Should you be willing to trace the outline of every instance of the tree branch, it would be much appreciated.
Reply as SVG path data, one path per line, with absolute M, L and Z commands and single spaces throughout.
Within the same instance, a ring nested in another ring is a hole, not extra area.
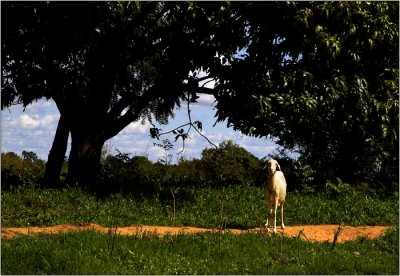
M 122 98 L 118 100 L 118 101 L 110 110 L 107 115 L 108 118 L 112 120 L 113 118 L 117 118 L 122 112 L 123 110 L 131 105 L 134 99 L 134 97 L 133 95 L 129 95 L 129 96 L 122 97 Z
M 196 93 L 202 94 L 206 94 L 215 96 L 216 92 L 215 93 L 215 89 L 203 87 L 203 86 L 201 87 L 197 87 L 196 89 Z
M 190 138 L 189 134 L 192 127 L 200 136 L 207 140 L 208 143 L 216 148 L 218 147 L 207 137 L 201 133 L 201 132 L 195 124 L 197 122 L 198 126 L 199 125 L 199 121 L 192 122 L 190 106 L 190 95 L 188 95 L 187 100 L 187 110 L 189 122 L 179 126 L 169 131 L 162 133 L 157 134 L 157 138 L 163 135 L 170 134 L 171 132 L 175 134 L 177 134 L 175 140 L 175 141 L 180 137 L 182 137 L 183 146 L 181 151 L 177 154 L 181 154 L 184 151 L 185 147 L 185 139 Z M 183 132 L 183 127 L 187 127 L 185 126 L 189 126 L 188 130 L 184 133 Z
M 194 128 L 198 133 L 198 134 L 207 140 L 209 144 L 210 144 L 216 148 L 218 147 L 207 138 L 209 137 L 207 137 L 200 132 L 195 126 L 193 126 Z
M 155 85 L 145 92 L 142 96 L 132 97 L 132 101 L 125 107 L 130 106 L 127 112 L 123 116 L 110 117 L 109 123 L 103 133 L 104 140 L 108 140 L 116 135 L 132 122 L 138 120 L 142 110 L 146 108 L 150 102 L 157 100 L 161 95 L 161 89 L 158 88 L 158 85 Z M 111 112 L 115 115 L 118 111 L 122 112 L 123 108 L 122 107 L 125 102 L 129 102 L 129 98 L 125 98 L 119 105 L 118 107 L 113 108 Z

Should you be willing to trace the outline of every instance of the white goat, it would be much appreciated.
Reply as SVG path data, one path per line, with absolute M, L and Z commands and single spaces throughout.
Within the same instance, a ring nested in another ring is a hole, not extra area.
M 268 178 L 265 193 L 268 211 L 267 220 L 265 225 L 268 230 L 269 224 L 269 219 L 272 215 L 274 209 L 274 233 L 278 232 L 276 231 L 276 217 L 277 207 L 280 206 L 281 224 L 282 229 L 284 229 L 283 214 L 283 208 L 285 200 L 287 184 L 283 173 L 281 170 L 280 166 L 276 160 L 271 159 L 265 164 L 264 170 L 267 166 L 268 172 Z

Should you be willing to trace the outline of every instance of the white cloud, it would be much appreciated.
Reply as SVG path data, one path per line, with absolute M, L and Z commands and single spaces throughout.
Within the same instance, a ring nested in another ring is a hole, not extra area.
M 19 121 L 20 125 L 24 128 L 28 128 L 30 129 L 38 127 L 40 123 L 39 121 L 34 119 L 28 115 L 26 114 L 24 114 L 20 116 Z
M 193 104 L 196 106 L 198 105 L 200 106 L 204 106 L 209 107 L 215 104 L 215 97 L 213 95 L 205 94 L 200 94 L 199 96 L 199 100 L 198 98 L 197 103 Z
M 2 151 L 11 151 L 20 154 L 24 151 L 34 151 L 40 159 L 46 160 L 52 144 L 59 117 L 58 111 L 54 103 L 55 102 L 38 101 L 26 107 L 24 112 L 23 106 L 13 106 L 8 110 L 2 110 Z
M 39 114 L 35 114 L 31 116 L 27 114 L 22 114 L 16 121 L 16 123 L 11 123 L 14 125 L 19 124 L 22 128 L 33 129 L 40 127 L 41 128 L 45 128 L 54 127 L 54 123 L 59 119 L 59 115 L 47 115 L 43 117 Z
M 56 122 L 58 122 L 60 116 L 58 115 L 46 115 L 45 117 L 40 120 L 40 125 L 44 127 L 50 125 L 55 125 Z
M 6 109 L 2 111 L 2 151 L 12 151 L 19 154 L 24 150 L 31 150 L 38 154 L 39 158 L 46 160 L 53 141 L 56 128 L 59 117 L 59 114 L 54 102 L 39 101 L 27 107 L 24 113 L 22 106 L 14 106 L 10 108 L 10 112 Z M 274 143 L 267 139 L 261 139 L 245 136 L 238 132 L 234 131 L 230 128 L 226 128 L 226 122 L 222 122 L 213 127 L 215 120 L 214 116 L 215 112 L 213 109 L 214 97 L 210 95 L 205 95 L 201 94 L 198 103 L 191 104 L 191 113 L 192 121 L 200 120 L 203 124 L 203 128 L 202 133 L 216 145 L 226 140 L 231 140 L 235 143 L 245 148 L 255 156 L 261 158 L 270 153 L 277 147 Z M 112 146 L 111 154 L 116 154 L 115 148 L 125 153 L 132 153 L 132 155 L 141 155 L 148 156 L 151 161 L 156 161 L 160 158 L 164 158 L 164 153 L 161 148 L 154 146 L 154 143 L 161 143 L 161 140 L 167 138 L 171 141 L 174 141 L 176 135 L 164 136 L 159 141 L 150 138 L 149 132 L 150 124 L 143 124 L 140 120 L 132 123 L 115 137 L 105 143 Z M 203 138 L 196 131 L 192 130 L 189 137 L 185 142 L 185 151 L 184 155 L 186 159 L 200 158 L 202 150 L 207 147 L 213 147 Z M 164 131 L 168 131 L 184 123 L 188 122 L 187 111 L 183 106 L 180 110 L 175 110 L 176 117 L 170 120 L 169 124 L 164 126 L 155 125 Z M 182 150 L 182 140 L 177 140 L 171 153 L 173 153 L 173 163 L 181 156 L 176 154 Z M 69 149 L 66 154 L 69 155 Z
M 195 103 L 190 103 L 190 109 L 193 110 L 198 110 L 198 112 L 208 112 L 206 113 L 212 116 L 215 112 L 212 107 L 216 105 L 216 101 L 214 96 L 213 95 L 205 94 L 198 94 L 199 97 Z M 186 100 L 181 102 L 181 107 L 176 109 L 174 112 L 176 113 L 181 112 L 187 114 L 187 104 Z M 211 114 L 210 113 L 211 110 Z
M 149 126 L 145 124 L 142 124 L 141 121 L 135 121 L 128 125 L 120 134 L 128 134 L 133 135 L 147 133 L 149 132 Z

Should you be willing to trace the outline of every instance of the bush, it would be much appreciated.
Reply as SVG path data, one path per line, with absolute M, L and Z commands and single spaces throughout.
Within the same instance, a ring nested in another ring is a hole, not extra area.
M 305 164 L 299 160 L 291 157 L 284 151 L 280 151 L 280 152 L 273 154 L 268 155 L 268 159 L 277 159 L 285 175 L 286 180 L 288 184 L 287 191 L 299 191 L 306 194 L 314 194 L 317 192 L 318 188 L 313 176 L 316 172 L 307 164 Z
M 218 148 L 205 149 L 202 153 L 201 164 L 201 169 L 210 179 L 219 179 L 230 184 L 230 185 L 241 184 L 249 182 L 257 186 L 265 186 L 265 174 L 263 171 L 262 162 L 243 148 L 229 140 L 221 143 Z
M 112 155 L 104 156 L 102 162 L 102 168 L 99 174 L 96 192 L 99 195 L 107 195 L 113 193 L 120 193 L 131 194 L 150 197 L 155 196 L 161 198 L 168 197 L 177 189 L 185 187 L 199 188 L 208 186 L 211 187 L 224 187 L 235 185 L 264 186 L 265 180 L 265 174 L 262 169 L 262 162 L 242 148 L 230 141 L 225 141 L 216 149 L 204 149 L 201 160 L 186 160 L 182 158 L 177 165 L 173 165 L 162 163 L 152 163 L 146 156 L 135 156 L 131 158 L 129 153 L 122 153 L 118 151 L 117 155 Z
M 120 153 L 115 156 L 108 155 L 102 164 L 102 168 L 99 174 L 96 192 L 105 195 L 112 193 L 124 193 L 142 195 L 151 195 L 156 193 L 163 173 L 159 166 L 157 166 L 149 161 L 147 157 L 141 156 L 136 156 L 132 158 L 129 158 L 129 154 L 124 154 Z
M 35 153 L 23 151 L 23 158 L 15 153 L 11 152 L 3 153 L 1 155 L 1 169 L 2 189 L 6 189 L 5 190 L 17 188 L 21 186 L 32 185 L 37 185 L 41 180 L 44 174 L 45 168 L 45 161 L 38 159 Z

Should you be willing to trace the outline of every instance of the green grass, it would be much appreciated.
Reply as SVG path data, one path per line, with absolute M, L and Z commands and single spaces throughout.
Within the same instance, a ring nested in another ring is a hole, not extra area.
M 294 238 L 248 234 L 235 235 L 216 232 L 203 234 L 170 236 L 159 238 L 154 236 L 128 237 L 89 231 L 52 235 L 22 236 L 9 240 L 2 239 L 1 248 L 2 274 L 399 274 L 398 198 L 381 199 L 354 192 L 331 198 L 327 195 L 314 196 L 288 192 L 285 208 L 285 225 L 323 224 L 370 225 L 389 225 L 394 227 L 383 237 L 376 240 L 361 239 L 336 245 L 335 250 L 330 243 L 310 243 Z M 263 189 L 243 186 L 220 188 L 181 188 L 175 191 L 176 217 L 173 216 L 173 197 L 169 191 L 153 197 L 123 196 L 119 194 L 99 199 L 78 189 L 70 188 L 61 190 L 22 188 L 12 191 L 2 191 L 2 226 L 47 226 L 67 223 L 92 222 L 107 226 L 123 226 L 135 224 L 164 225 L 188 225 L 202 227 L 257 227 L 264 223 L 266 212 Z
M 119 194 L 100 199 L 74 188 L 55 190 L 47 189 L 21 188 L 14 191 L 2 191 L 1 205 L 2 209 L 1 222 L 3 226 L 25 227 L 29 224 L 31 226 L 47 226 L 67 223 L 92 222 L 107 226 L 115 225 L 122 226 L 137 224 L 162 225 L 188 225 L 202 227 L 257 227 L 264 224 L 267 211 L 262 188 L 239 186 L 220 189 L 212 188 L 180 188 L 175 194 L 176 214 L 174 220 L 173 197 L 169 191 L 162 195 L 151 197 L 145 197 L 123 196 Z M 398 213 L 399 207 L 397 198 L 381 199 L 357 193 L 332 199 L 324 195 L 314 196 L 295 193 L 288 193 L 285 208 L 285 225 L 332 224 L 338 224 L 342 222 L 348 225 L 398 225 Z
M 399 274 L 398 251 L 398 227 L 377 240 L 361 240 L 337 245 L 333 251 L 330 243 L 308 243 L 296 238 L 283 238 L 279 236 L 267 236 L 249 233 L 240 235 L 212 233 L 189 235 L 166 236 L 162 238 L 151 236 L 136 237 L 116 236 L 91 231 L 83 232 L 74 232 L 56 235 L 23 236 L 9 240 L 2 240 L 2 274 L 395 274 Z

